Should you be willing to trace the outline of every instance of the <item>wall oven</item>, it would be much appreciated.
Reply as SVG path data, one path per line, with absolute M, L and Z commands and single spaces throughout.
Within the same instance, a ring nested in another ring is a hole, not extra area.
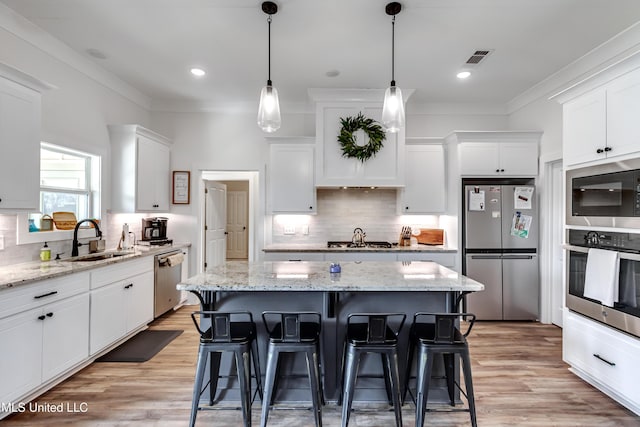
M 640 159 L 633 159 L 619 162 L 615 162 L 571 170 L 567 170 L 566 180 L 567 186 L 567 202 L 566 221 L 567 225 L 612 227 L 627 228 L 640 228 Z
M 569 229 L 567 239 L 567 272 L 566 305 L 569 309 L 632 335 L 640 338 L 640 234 L 632 233 L 609 232 Z M 620 259 L 619 286 L 619 302 L 614 303 L 614 307 L 608 307 L 597 301 L 584 296 L 585 275 L 589 247 L 617 251 Z

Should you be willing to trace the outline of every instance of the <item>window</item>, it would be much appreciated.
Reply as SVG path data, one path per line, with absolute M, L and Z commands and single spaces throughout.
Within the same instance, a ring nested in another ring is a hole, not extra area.
M 45 214 L 51 214 L 58 211 L 73 212 L 77 219 L 88 218 L 91 211 L 91 156 L 85 154 L 64 149 L 43 143 L 40 152 L 40 213 Z
M 55 212 L 73 212 L 77 220 L 88 218 L 100 218 L 100 176 L 101 158 L 98 156 L 43 142 L 42 141 L 40 153 L 40 212 L 18 216 L 18 244 L 69 239 L 69 231 L 58 230 L 54 227 L 54 231 L 39 232 L 40 222 L 43 215 L 51 215 Z

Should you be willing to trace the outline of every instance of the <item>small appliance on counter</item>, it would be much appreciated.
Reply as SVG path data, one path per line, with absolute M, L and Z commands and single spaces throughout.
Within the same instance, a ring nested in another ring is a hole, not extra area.
M 167 238 L 167 223 L 168 219 L 164 217 L 155 217 L 151 218 L 142 218 L 142 238 L 137 243 L 140 245 L 150 246 L 171 244 L 172 240 Z

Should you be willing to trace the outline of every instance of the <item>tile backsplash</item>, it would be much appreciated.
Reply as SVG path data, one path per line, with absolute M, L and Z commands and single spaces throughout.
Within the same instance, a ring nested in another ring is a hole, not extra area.
M 345 241 L 351 240 L 354 228 L 359 227 L 363 229 L 369 241 L 382 241 L 397 242 L 402 225 L 417 226 L 424 228 L 441 228 L 441 216 L 433 215 L 398 215 L 396 205 L 398 189 L 377 189 L 348 188 L 346 189 L 317 189 L 317 215 L 273 215 L 272 234 L 272 243 L 325 243 L 330 240 Z M 286 228 L 295 228 L 295 234 L 284 234 Z M 308 235 L 302 234 L 308 226 Z

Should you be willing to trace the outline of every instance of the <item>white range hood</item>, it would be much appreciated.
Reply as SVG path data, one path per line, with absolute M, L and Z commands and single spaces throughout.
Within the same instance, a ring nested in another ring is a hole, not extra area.
M 363 162 L 354 158 L 345 158 L 337 138 L 341 128 L 340 118 L 355 117 L 359 113 L 380 122 L 384 96 L 384 89 L 308 89 L 309 96 L 316 104 L 316 147 L 315 154 L 316 168 L 315 185 L 320 188 L 351 187 L 404 187 L 404 174 L 405 128 L 396 133 L 387 133 L 381 149 L 375 156 Z M 361 132 L 356 138 L 364 144 L 368 142 L 365 133 Z M 408 90 L 405 102 L 414 90 Z

